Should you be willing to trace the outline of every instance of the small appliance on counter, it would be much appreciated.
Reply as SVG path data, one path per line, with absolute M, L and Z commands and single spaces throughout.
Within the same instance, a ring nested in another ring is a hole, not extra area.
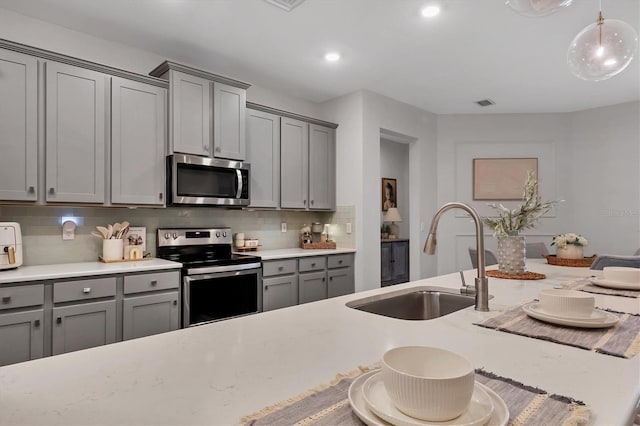
M 16 222 L 0 222 L 0 270 L 13 269 L 22 265 L 23 261 L 22 238 L 20 225 Z
M 324 233 L 325 225 L 315 222 L 309 227 L 305 225 L 301 230 L 301 248 L 306 249 L 336 249 L 336 243 L 328 239 L 328 232 Z

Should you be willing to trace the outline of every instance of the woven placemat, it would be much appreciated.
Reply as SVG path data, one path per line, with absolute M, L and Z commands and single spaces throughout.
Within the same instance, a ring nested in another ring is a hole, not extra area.
M 486 276 L 497 278 L 505 279 L 522 280 L 536 280 L 545 279 L 546 275 L 541 273 L 531 272 L 526 272 L 522 274 L 508 274 L 501 272 L 498 270 L 486 270 Z
M 564 284 L 563 288 L 597 294 L 634 298 L 640 298 L 640 290 L 615 289 L 602 287 L 591 284 L 590 279 L 579 278 L 581 279 Z
M 282 402 L 265 408 L 241 419 L 241 425 L 262 426 L 312 425 L 319 426 L 363 426 L 362 422 L 351 409 L 348 397 L 349 386 L 358 376 L 380 366 L 361 367 L 349 373 L 337 375 L 331 383 L 325 384 Z M 505 402 L 509 410 L 509 425 L 585 425 L 590 422 L 591 411 L 584 403 L 565 396 L 553 395 L 545 391 L 477 368 L 476 380 L 495 391 Z M 380 424 L 387 424 L 381 420 Z
M 474 323 L 479 326 L 513 334 L 539 339 L 623 358 L 631 358 L 640 352 L 640 315 L 617 312 L 608 310 L 619 317 L 619 322 L 610 328 L 596 329 L 578 328 L 561 326 L 548 323 L 531 318 L 526 314 L 520 305 L 506 311 L 481 323 Z
M 596 254 L 590 257 L 586 257 L 579 259 L 573 259 L 559 258 L 555 255 L 547 255 L 546 258 L 548 263 L 552 265 L 560 266 L 577 267 L 590 267 L 596 257 Z

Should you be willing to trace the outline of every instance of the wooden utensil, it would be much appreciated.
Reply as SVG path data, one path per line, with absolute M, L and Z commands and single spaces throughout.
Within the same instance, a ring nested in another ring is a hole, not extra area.
M 105 239 L 105 236 L 100 232 L 98 232 L 92 231 L 91 234 L 92 235 L 101 239 Z
M 109 238 L 107 237 L 109 232 L 107 228 L 100 226 L 96 226 L 97 230 L 101 233 L 103 238 L 105 239 Z

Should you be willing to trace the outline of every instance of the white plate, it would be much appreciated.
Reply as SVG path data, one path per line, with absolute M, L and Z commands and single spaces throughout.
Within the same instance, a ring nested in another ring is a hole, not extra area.
M 373 374 L 364 384 L 362 390 L 362 394 L 367 407 L 377 416 L 390 423 L 396 426 L 454 425 L 459 426 L 480 426 L 485 424 L 490 420 L 494 410 L 492 400 L 484 390 L 482 384 L 476 383 L 470 405 L 467 411 L 455 419 L 448 421 L 433 422 L 417 419 L 409 416 L 398 410 L 389 397 L 380 374 Z
M 523 306 L 523 309 L 528 316 L 546 322 L 554 324 L 582 328 L 604 328 L 613 326 L 618 322 L 619 318 L 615 315 L 604 311 L 599 311 L 604 313 L 605 317 L 601 320 L 584 320 L 572 318 L 564 318 L 550 315 L 538 308 L 539 302 L 532 302 Z
M 574 320 L 592 322 L 601 322 L 606 320 L 609 318 L 609 314 L 605 311 L 597 309 L 593 309 L 590 315 L 586 316 L 571 316 L 567 315 L 565 316 L 552 313 L 544 309 L 541 302 L 534 302 L 533 304 L 529 304 L 529 309 L 533 310 L 540 314 L 545 315 L 549 317 L 554 317 L 563 320 Z
M 608 280 L 601 278 L 592 277 L 589 278 L 592 283 L 598 286 L 603 287 L 617 289 L 640 290 L 640 283 L 635 283 L 615 281 Z

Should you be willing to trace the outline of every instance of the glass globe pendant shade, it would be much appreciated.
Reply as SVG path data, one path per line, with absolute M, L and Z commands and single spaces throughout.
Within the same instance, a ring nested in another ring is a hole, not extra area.
M 529 17 L 539 17 L 549 15 L 558 11 L 563 8 L 568 7 L 574 0 L 506 0 L 506 4 L 511 7 L 514 11 L 521 15 Z
M 605 19 L 600 18 L 597 22 L 586 27 L 572 40 L 567 53 L 567 60 L 570 71 L 578 78 L 589 81 L 600 81 L 608 79 L 623 71 L 633 59 L 638 46 L 638 37 L 633 27 L 623 21 L 612 19 Z

